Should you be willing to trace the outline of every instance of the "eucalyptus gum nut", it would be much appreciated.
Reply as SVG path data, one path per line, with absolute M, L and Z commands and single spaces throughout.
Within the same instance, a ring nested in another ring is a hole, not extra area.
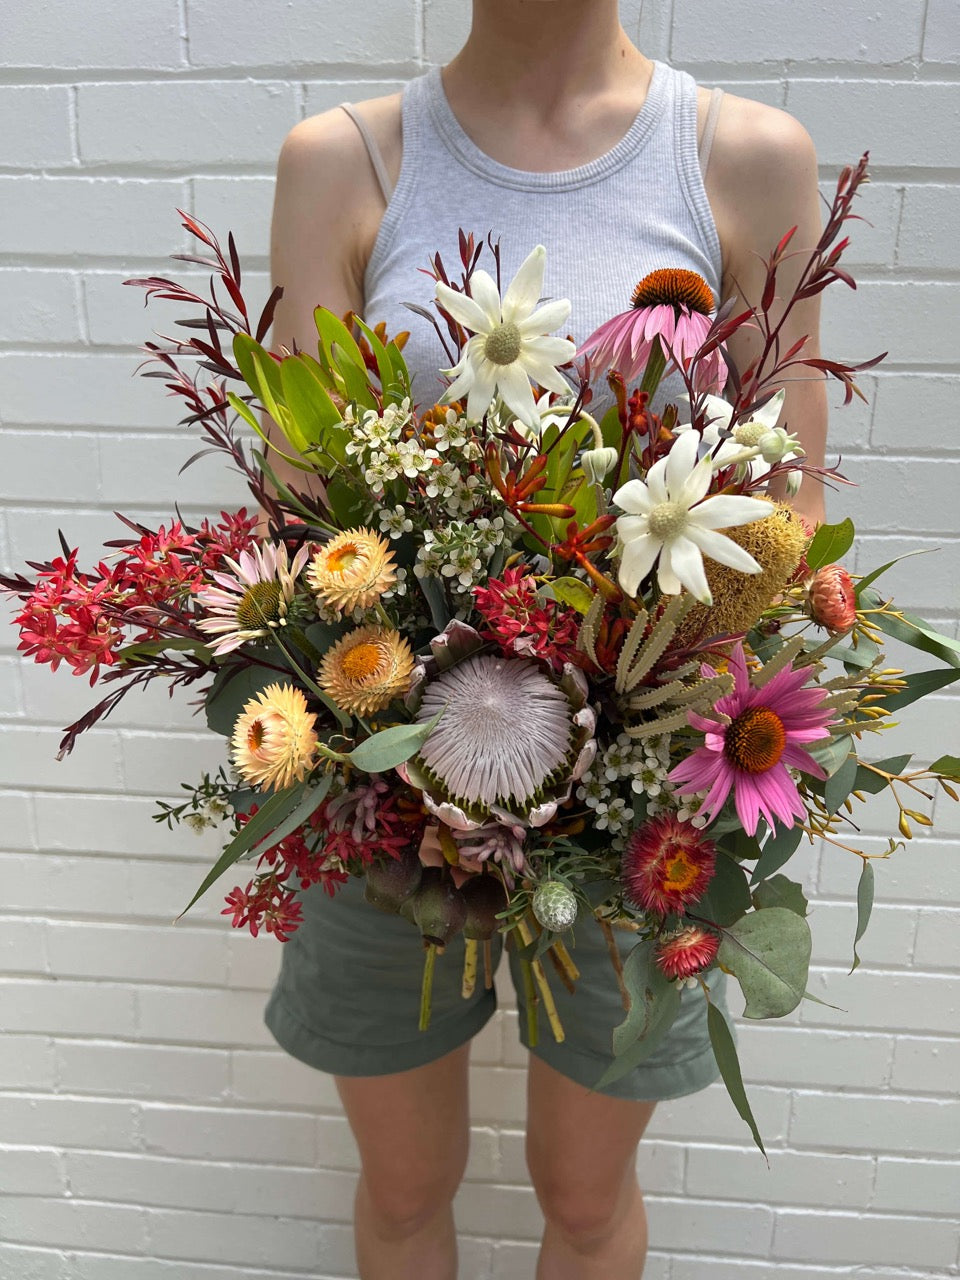
M 370 864 L 365 871 L 365 885 L 364 896 L 366 901 L 384 911 L 395 914 L 399 912 L 402 904 L 414 894 L 420 886 L 423 868 L 415 849 L 408 849 L 399 858 Z
M 463 896 L 450 879 L 444 876 L 440 869 L 430 867 L 424 871 L 423 881 L 413 899 L 415 919 L 425 942 L 444 947 L 456 934 L 462 930 L 467 918 L 467 906 Z
M 505 910 L 509 903 L 502 883 L 494 874 L 478 874 L 463 884 L 460 891 L 467 905 L 467 917 L 464 929 L 465 937 L 478 940 L 488 940 L 498 931 L 501 922 L 496 919 L 496 914 Z

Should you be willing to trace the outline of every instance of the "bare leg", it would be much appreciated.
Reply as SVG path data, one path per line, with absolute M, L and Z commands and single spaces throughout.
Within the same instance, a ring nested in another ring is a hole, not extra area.
M 360 1280 L 456 1280 L 457 1252 L 451 1204 L 466 1165 L 469 1148 L 467 1072 L 470 1047 L 469 1042 L 439 1060 L 409 1071 L 373 1077 L 336 1077 L 337 1087 L 359 1148 L 362 1166 L 355 1202 L 355 1237 Z
M 618 1099 L 592 1092 L 562 1075 L 531 1054 L 528 1079 L 527 1161 L 546 1223 L 536 1275 L 537 1280 L 640 1280 L 647 1249 L 647 1218 L 635 1171 L 636 1148 L 657 1104 Z

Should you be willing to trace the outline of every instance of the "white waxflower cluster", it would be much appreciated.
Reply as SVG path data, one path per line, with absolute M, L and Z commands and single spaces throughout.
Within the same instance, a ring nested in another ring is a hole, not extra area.
M 382 415 L 368 409 L 357 422 L 348 407 L 344 422 L 353 432 L 345 451 L 357 459 L 363 470 L 365 482 L 374 493 L 382 493 L 391 482 L 426 479 L 424 492 L 428 499 L 439 500 L 446 514 L 454 518 L 474 513 L 487 487 L 483 474 L 472 474 L 472 466 L 483 458 L 481 447 L 469 430 L 466 420 L 450 408 L 441 420 L 430 424 L 427 433 L 419 434 L 411 413 L 409 399 L 398 405 L 387 406 Z M 380 529 L 395 539 L 413 530 L 413 521 L 401 505 L 379 511 Z
M 396 571 L 396 580 L 392 587 L 388 590 L 383 592 L 380 600 L 385 601 L 406 597 L 408 593 L 408 573 L 407 569 L 403 567 L 399 567 Z
M 400 538 L 403 534 L 413 532 L 413 522 L 407 514 L 407 509 L 402 505 L 398 504 L 392 508 L 381 508 L 378 513 L 381 534 L 389 534 L 390 538 L 394 540 Z
M 643 796 L 647 799 L 646 811 L 651 812 L 655 798 L 661 795 L 669 766 L 670 739 L 668 735 L 637 740 L 622 732 L 617 738 L 598 754 L 590 769 L 585 773 L 577 790 L 577 797 L 595 812 L 594 827 L 618 836 L 630 826 L 637 813 L 631 803 L 633 796 Z M 620 847 L 622 840 L 613 841 L 615 847 Z
M 232 807 L 225 801 L 216 797 L 211 797 L 199 805 L 198 810 L 185 814 L 182 820 L 195 834 L 201 834 L 205 829 L 219 826 L 222 821 L 233 812 Z
M 501 516 L 490 519 L 482 517 L 469 523 L 455 520 L 434 530 L 425 530 L 423 543 L 418 551 L 413 573 L 419 578 L 438 577 L 445 581 L 455 594 L 467 595 L 486 573 L 486 566 L 491 556 L 504 540 L 504 520 Z

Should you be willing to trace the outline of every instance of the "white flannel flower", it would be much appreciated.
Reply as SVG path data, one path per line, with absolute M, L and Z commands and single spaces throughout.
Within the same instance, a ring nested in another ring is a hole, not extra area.
M 622 548 L 618 583 L 630 597 L 636 597 L 641 583 L 659 557 L 657 576 L 660 591 L 675 596 L 684 588 L 707 607 L 713 603 L 702 560 L 704 555 L 740 572 L 758 574 L 762 566 L 740 546 L 717 530 L 754 522 L 771 514 L 771 502 L 737 495 L 706 496 L 714 469 L 709 456 L 697 461 L 698 433 L 690 431 L 679 434 L 668 454 L 651 466 L 645 480 L 631 479 L 614 494 L 614 503 L 627 513 L 617 519 L 616 525 Z
M 734 407 L 720 396 L 708 395 L 704 398 L 704 410 L 708 424 L 701 435 L 703 450 L 710 453 L 715 469 L 739 463 L 749 463 L 750 479 L 761 479 L 773 464 L 791 457 L 801 457 L 804 452 L 797 438 L 777 425 L 786 393 L 781 389 L 753 414 L 752 418 L 731 428 Z M 678 397 L 681 411 L 689 415 L 689 397 L 685 394 Z M 689 421 L 677 425 L 677 432 L 691 430 Z M 731 433 L 722 437 L 721 432 Z
M 539 245 L 528 255 L 501 299 L 492 277 L 482 269 L 474 272 L 470 281 L 471 297 L 459 292 L 438 281 L 435 296 L 451 317 L 472 333 L 456 366 L 443 372 L 454 379 L 442 398 L 446 403 L 467 396 L 467 419 L 479 422 L 497 394 L 519 419 L 534 431 L 540 428 L 530 380 L 562 395 L 571 389 L 556 367 L 571 360 L 577 347 L 567 339 L 547 336 L 568 318 L 572 306 L 567 299 L 555 300 L 537 308 L 541 294 L 546 250 Z

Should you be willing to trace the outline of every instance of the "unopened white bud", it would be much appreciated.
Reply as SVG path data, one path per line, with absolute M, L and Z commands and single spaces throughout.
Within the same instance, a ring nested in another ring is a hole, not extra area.
M 617 463 L 619 455 L 617 449 L 610 447 L 601 447 L 584 451 L 582 455 L 581 462 L 584 473 L 588 481 L 593 484 L 600 484 Z

